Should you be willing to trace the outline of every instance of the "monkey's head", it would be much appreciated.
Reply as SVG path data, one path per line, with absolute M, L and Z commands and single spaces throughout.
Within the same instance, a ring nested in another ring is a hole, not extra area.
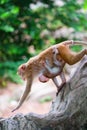
M 21 77 L 23 80 L 26 80 L 27 76 L 28 71 L 27 73 L 27 66 L 25 62 L 24 64 L 23 64 L 18 67 L 18 71 L 17 72 Z

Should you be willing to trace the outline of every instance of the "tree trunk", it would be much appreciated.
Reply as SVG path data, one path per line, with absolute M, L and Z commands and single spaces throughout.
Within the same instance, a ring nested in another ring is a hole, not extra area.
M 1 119 L 0 122 L 0 130 L 87 130 L 87 57 L 86 57 L 82 59 L 75 73 L 71 79 L 66 83 L 61 91 L 54 101 L 52 103 L 51 109 L 49 113 L 44 115 L 40 115 L 32 113 L 26 114 L 28 115 L 18 114 L 16 115 L 7 119 Z

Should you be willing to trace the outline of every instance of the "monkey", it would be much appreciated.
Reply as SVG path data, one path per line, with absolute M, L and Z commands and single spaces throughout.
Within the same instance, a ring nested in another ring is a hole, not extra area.
M 53 66 L 51 67 L 47 59 L 45 59 L 47 60 L 43 62 L 43 66 L 45 67 L 45 71 L 41 73 L 39 77 L 39 81 L 45 83 L 43 82 L 47 82 L 49 79 L 50 78 L 57 76 L 61 71 L 62 66 L 66 65 L 65 64 L 65 63 L 61 58 L 57 56 L 58 58 L 57 60 L 56 57 L 57 53 L 58 55 L 58 50 L 55 48 L 53 48 L 53 54 L 54 52 L 53 59 Z M 47 78 L 48 78 L 48 79 L 47 80 Z
M 42 73 L 39 77 L 39 81 L 44 83 L 45 82 L 46 82 L 51 78 L 56 86 L 57 88 L 57 93 L 56 94 L 57 96 L 62 87 L 66 82 L 65 76 L 62 69 L 64 67 L 65 63 L 66 62 L 62 59 L 61 59 L 60 55 L 59 58 L 57 55 L 58 59 L 57 61 L 56 54 L 59 54 L 57 49 L 55 47 L 53 50 L 54 55 L 53 56 L 53 60 L 54 66 L 52 67 L 50 67 L 50 65 L 47 59 L 44 63 L 45 64 L 43 64 L 46 70 L 43 72 L 45 73 Z M 60 87 L 56 78 L 57 75 L 59 75 L 62 81 L 62 85 L 61 83 Z M 46 74 L 45 72 L 46 71 Z
M 60 67 L 61 71 L 62 72 L 55 75 L 54 73 L 53 76 L 47 77 L 47 73 L 49 73 L 46 71 L 49 71 L 47 63 L 46 63 L 44 68 L 43 63 L 43 62 L 47 60 L 48 62 L 49 60 L 50 67 L 55 67 L 53 60 L 55 59 L 53 57 L 54 53 L 53 55 L 53 50 L 55 47 L 57 51 L 58 49 L 59 54 L 60 55 L 56 55 L 56 57 L 58 61 L 58 56 L 60 56 L 60 57 L 65 63 L 64 62 L 64 66 L 66 62 L 67 64 L 72 65 L 76 63 L 81 60 L 84 55 L 87 55 L 87 49 L 83 49 L 81 52 L 77 53 L 74 52 L 70 50 L 69 46 L 72 45 L 76 44 L 83 45 L 81 44 L 86 45 L 87 45 L 87 43 L 82 41 L 83 42 L 79 41 L 67 40 L 69 41 L 60 42 L 62 43 L 53 45 L 40 53 L 40 54 L 36 56 L 31 58 L 25 63 L 19 66 L 18 70 L 18 74 L 25 80 L 26 78 L 27 84 L 26 82 L 26 87 L 22 97 L 21 98 L 18 105 L 12 112 L 13 112 L 19 108 L 23 103 L 29 93 L 30 93 L 33 80 L 34 76 L 39 76 L 42 72 L 44 77 L 45 76 L 47 78 L 51 78 L 57 87 L 58 85 L 56 81 L 56 76 L 59 75 L 61 76 L 61 79 L 65 78 L 63 72 L 62 74 L 63 68 L 64 67 L 62 64 Z M 48 82 L 48 79 L 47 80 Z

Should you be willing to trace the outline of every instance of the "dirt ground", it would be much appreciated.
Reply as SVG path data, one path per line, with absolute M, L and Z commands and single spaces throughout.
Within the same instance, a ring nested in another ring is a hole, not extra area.
M 1 103 L 0 112 L 0 117 L 2 117 L 7 118 L 16 114 L 19 113 L 27 114 L 27 113 L 31 112 L 39 114 L 44 114 L 48 112 L 49 112 L 51 105 L 52 101 L 55 97 L 56 93 L 56 88 L 52 82 L 52 81 L 47 82 L 49 83 L 42 84 L 44 83 L 40 83 L 36 81 L 35 81 L 32 87 L 32 90 L 30 96 L 17 111 L 13 112 L 13 113 L 11 112 L 17 105 L 22 93 L 24 92 L 25 84 L 27 83 L 20 84 L 8 83 L 7 87 L 3 89 L 0 89 L 0 105 Z

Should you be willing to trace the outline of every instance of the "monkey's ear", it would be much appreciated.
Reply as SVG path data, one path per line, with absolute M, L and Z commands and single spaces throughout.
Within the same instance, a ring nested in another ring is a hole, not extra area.
M 23 64 L 21 67 L 22 70 L 25 70 L 26 68 L 25 64 L 24 66 Z

